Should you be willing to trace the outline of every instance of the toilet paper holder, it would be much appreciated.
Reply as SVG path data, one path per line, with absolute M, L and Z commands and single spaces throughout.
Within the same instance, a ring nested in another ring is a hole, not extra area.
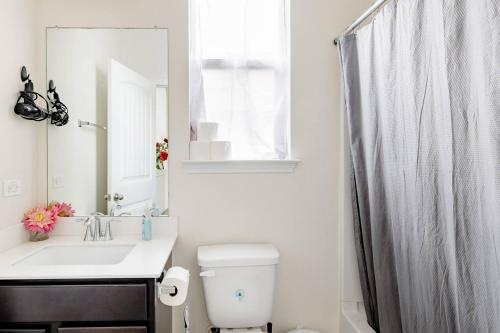
M 161 284 L 166 273 L 164 270 L 159 278 L 158 277 L 157 284 L 157 293 L 158 297 L 163 294 L 169 294 L 173 297 L 177 295 L 178 291 L 178 290 L 177 286 L 167 286 L 161 285 Z
M 178 291 L 177 287 L 175 286 L 161 286 L 158 282 L 158 295 L 165 294 L 169 294 L 173 297 L 177 295 Z

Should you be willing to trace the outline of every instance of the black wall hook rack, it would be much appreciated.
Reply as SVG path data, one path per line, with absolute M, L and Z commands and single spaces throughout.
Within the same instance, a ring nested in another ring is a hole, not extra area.
M 24 84 L 24 90 L 21 91 L 13 111 L 18 115 L 27 120 L 40 121 L 50 118 L 53 125 L 58 126 L 63 126 L 68 123 L 69 119 L 68 109 L 65 104 L 61 102 L 53 81 L 50 79 L 47 95 L 48 100 L 39 93 L 34 90 L 34 85 L 25 66 L 23 66 L 21 70 L 21 80 Z M 40 99 L 43 101 L 45 105 L 41 106 L 36 103 Z

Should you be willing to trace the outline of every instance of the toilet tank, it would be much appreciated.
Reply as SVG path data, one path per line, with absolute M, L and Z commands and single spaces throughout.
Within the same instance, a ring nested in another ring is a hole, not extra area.
M 279 252 L 274 246 L 267 244 L 232 244 L 228 245 L 203 246 L 198 248 L 198 263 L 201 269 L 200 275 L 202 279 L 206 305 L 209 319 L 213 326 L 219 328 L 247 328 L 264 326 L 271 321 L 276 267 L 279 261 Z

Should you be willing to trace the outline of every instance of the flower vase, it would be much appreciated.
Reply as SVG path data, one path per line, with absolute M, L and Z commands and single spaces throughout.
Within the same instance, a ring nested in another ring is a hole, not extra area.
M 29 240 L 32 242 L 37 242 L 46 240 L 50 237 L 49 236 L 47 233 L 37 232 L 30 232 L 30 235 Z

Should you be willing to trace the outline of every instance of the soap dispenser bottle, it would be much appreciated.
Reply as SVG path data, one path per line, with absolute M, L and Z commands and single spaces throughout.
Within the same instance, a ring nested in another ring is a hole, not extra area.
M 153 240 L 152 239 L 152 222 L 151 209 L 146 209 L 146 211 L 144 215 L 143 214 L 142 229 L 142 240 L 147 241 Z

